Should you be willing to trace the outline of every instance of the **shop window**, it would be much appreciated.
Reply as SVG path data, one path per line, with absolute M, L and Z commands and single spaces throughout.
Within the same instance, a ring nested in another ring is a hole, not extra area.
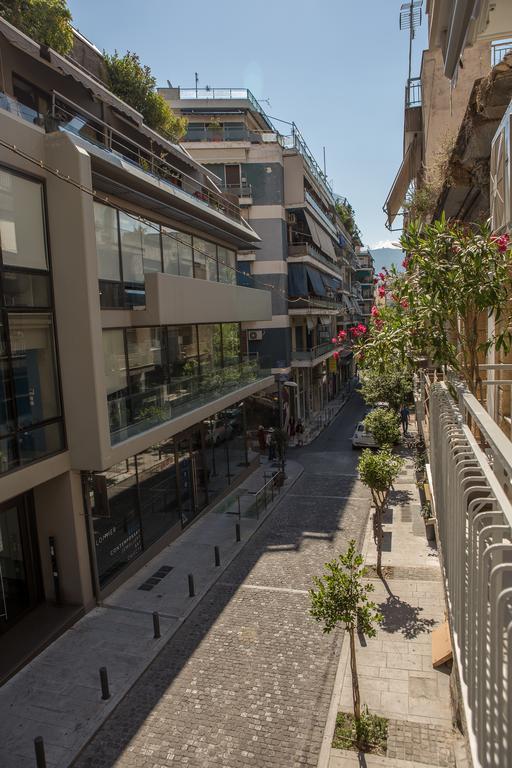
M 47 248 L 45 231 L 43 189 L 41 184 L 21 177 L 4 169 L 0 169 L 0 247 L 3 266 L 8 266 L 42 270 L 48 270 Z
M 174 446 L 172 439 L 163 444 L 153 446 L 136 456 L 141 519 L 144 543 L 145 548 L 151 544 L 176 525 L 180 525 L 180 516 Z

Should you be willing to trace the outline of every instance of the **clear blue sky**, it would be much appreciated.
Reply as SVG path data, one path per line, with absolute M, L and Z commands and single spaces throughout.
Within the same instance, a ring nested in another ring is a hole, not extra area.
M 398 19 L 401 0 L 260 0 L 252 5 L 235 0 L 199 0 L 184 2 L 177 0 L 67 0 L 76 26 L 103 51 L 136 51 L 151 68 L 159 85 L 194 86 L 194 72 L 198 72 L 200 86 L 250 88 L 257 98 L 271 101 L 262 105 L 272 116 L 296 122 L 320 164 L 325 144 L 327 160 L 327 172 L 335 190 L 351 200 L 366 245 L 397 239 L 385 229 L 382 205 L 402 158 L 404 85 L 407 76 L 408 34 L 399 30 Z M 426 19 L 416 37 L 413 76 L 419 74 L 420 56 L 426 34 Z

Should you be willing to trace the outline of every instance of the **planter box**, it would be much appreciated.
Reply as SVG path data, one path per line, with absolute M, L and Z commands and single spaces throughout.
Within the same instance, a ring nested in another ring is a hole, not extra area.
M 428 541 L 436 541 L 435 518 L 424 518 L 425 527 L 426 535 Z

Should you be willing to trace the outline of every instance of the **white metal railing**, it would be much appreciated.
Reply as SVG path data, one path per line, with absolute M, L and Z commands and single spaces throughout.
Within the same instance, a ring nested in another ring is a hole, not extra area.
M 454 654 L 459 670 L 473 763 L 480 767 L 510 768 L 512 763 L 512 507 L 509 499 L 512 475 L 512 444 L 476 398 L 458 385 L 458 404 L 450 393 L 446 382 L 432 382 L 424 374 L 423 381 L 427 395 L 420 398 L 420 407 L 427 402 L 432 478 L 445 581 L 454 642 Z M 474 435 L 479 434 L 480 446 Z

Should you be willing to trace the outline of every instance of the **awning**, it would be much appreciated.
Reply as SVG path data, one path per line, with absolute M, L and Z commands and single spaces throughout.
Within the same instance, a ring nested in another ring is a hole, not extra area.
M 330 289 L 334 292 L 336 292 L 341 289 L 341 280 L 338 279 L 324 273 L 322 273 L 322 278 L 326 287 Z
M 320 323 L 324 326 L 330 326 L 331 322 L 331 317 L 329 316 L 322 316 L 318 319 L 320 319 Z
M 313 241 L 316 246 L 320 249 L 322 248 L 319 232 L 320 227 L 316 223 L 311 215 L 305 210 L 304 212 L 308 228 Z
M 319 234 L 321 243 L 321 250 L 334 261 L 336 261 L 336 255 L 331 237 L 323 228 L 319 226 L 318 229 Z
M 415 135 L 406 152 L 399 170 L 384 205 L 384 210 L 387 215 L 387 224 L 390 229 L 394 220 L 402 207 L 406 197 L 407 191 L 411 182 L 416 176 L 420 168 L 421 162 L 421 146 L 417 135 Z
M 321 225 L 317 223 L 311 214 L 306 209 L 304 212 L 309 230 L 314 243 L 320 250 L 329 256 L 335 261 L 336 257 L 335 251 L 330 237 L 321 226 Z
M 297 264 L 288 264 L 288 294 L 293 297 L 308 296 L 308 290 L 306 270 L 306 265 L 301 263 Z
M 308 332 L 313 330 L 315 326 L 315 322 L 314 318 L 308 316 L 307 318 L 306 316 L 306 322 Z
M 306 269 L 308 281 L 312 293 L 319 297 L 326 296 L 326 291 L 324 283 L 322 279 L 321 273 L 317 270 L 313 268 L 306 264 Z

